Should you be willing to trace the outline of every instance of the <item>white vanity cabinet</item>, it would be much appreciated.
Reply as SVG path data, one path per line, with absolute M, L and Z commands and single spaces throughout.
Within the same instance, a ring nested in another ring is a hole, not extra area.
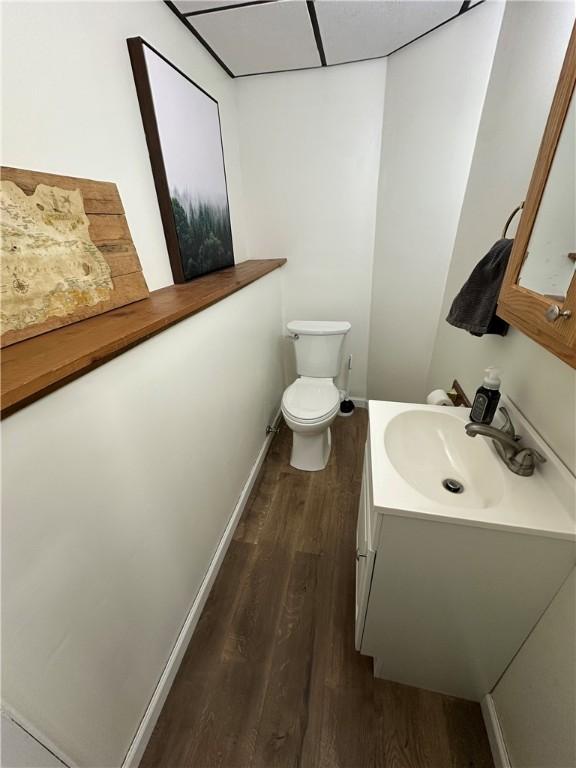
M 364 654 L 374 657 L 374 672 L 377 677 L 478 701 L 491 691 L 574 565 L 574 542 L 567 539 L 490 528 L 452 520 L 427 519 L 384 508 L 376 508 L 373 503 L 372 463 L 369 437 L 366 448 L 357 537 L 356 647 Z

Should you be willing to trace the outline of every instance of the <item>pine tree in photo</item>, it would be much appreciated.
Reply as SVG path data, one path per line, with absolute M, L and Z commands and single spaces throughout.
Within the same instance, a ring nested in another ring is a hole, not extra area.
M 192 198 L 188 193 L 173 189 L 171 196 L 172 204 L 182 259 L 183 268 L 186 279 L 190 279 L 214 270 L 233 264 L 232 236 L 230 227 L 228 206 Z

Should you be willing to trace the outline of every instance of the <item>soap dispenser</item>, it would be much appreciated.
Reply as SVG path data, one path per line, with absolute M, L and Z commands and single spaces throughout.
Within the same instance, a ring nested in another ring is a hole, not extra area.
M 472 406 L 470 417 L 472 422 L 480 423 L 490 425 L 494 417 L 500 397 L 500 390 L 501 380 L 498 375 L 498 368 L 490 367 L 485 370 L 485 376 L 482 384 L 477 390 Z

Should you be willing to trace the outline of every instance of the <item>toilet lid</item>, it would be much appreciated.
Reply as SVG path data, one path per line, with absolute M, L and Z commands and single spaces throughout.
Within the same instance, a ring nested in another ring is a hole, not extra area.
M 286 389 L 283 396 L 282 403 L 287 412 L 295 418 L 301 420 L 316 420 L 328 415 L 339 405 L 339 392 L 332 379 L 314 379 L 301 377 Z

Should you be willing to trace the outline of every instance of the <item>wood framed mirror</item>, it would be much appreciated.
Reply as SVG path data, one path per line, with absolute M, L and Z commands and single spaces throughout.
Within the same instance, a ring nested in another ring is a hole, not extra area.
M 509 262 L 500 293 L 497 314 L 576 369 L 576 158 L 576 23 L 571 36 L 532 176 Z

